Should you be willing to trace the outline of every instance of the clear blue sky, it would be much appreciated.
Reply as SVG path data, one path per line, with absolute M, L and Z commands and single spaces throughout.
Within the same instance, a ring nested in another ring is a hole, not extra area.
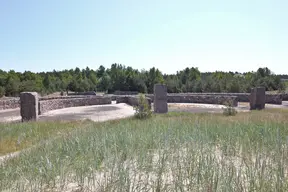
M 284 0 L 200 0 L 113 0 L 101 1 L 95 0 L 0 0 L 0 69 L 22 71 L 26 70 L 39 71 L 68 69 L 77 67 L 82 68 L 88 66 L 96 70 L 101 64 L 108 68 L 112 63 L 119 63 L 139 69 L 147 69 L 155 66 L 165 73 L 173 73 L 186 67 L 197 67 L 202 71 L 229 70 L 242 72 L 256 70 L 260 67 L 268 67 L 274 72 L 278 74 L 288 73 L 288 1 Z

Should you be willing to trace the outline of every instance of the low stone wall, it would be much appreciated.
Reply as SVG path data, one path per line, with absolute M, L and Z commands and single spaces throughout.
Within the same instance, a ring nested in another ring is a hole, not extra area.
M 70 107 L 85 106 L 94 105 L 98 105 L 111 104 L 112 100 L 111 101 L 111 97 L 102 97 L 90 96 L 92 97 L 73 98 L 60 99 L 56 99 L 40 100 L 39 103 L 39 114 L 42 114 L 48 111 L 64 108 Z
M 0 110 L 12 109 L 19 108 L 20 106 L 20 98 L 18 97 L 14 97 L 16 98 L 0 99 Z M 39 97 L 39 101 L 51 100 L 64 99 L 68 99 L 81 98 L 85 98 L 89 96 L 57 96 L 55 97 Z
M 188 94 L 189 95 L 202 95 L 217 96 L 236 96 L 239 103 L 240 102 L 249 102 L 250 93 L 179 93 L 184 95 Z M 170 94 L 173 95 L 173 94 L 174 93 Z
M 250 93 L 170 93 L 169 92 L 168 97 L 175 96 L 180 96 L 184 97 L 189 96 L 209 96 L 209 98 L 213 97 L 224 96 L 228 96 L 228 97 L 232 96 L 236 96 L 238 102 L 250 102 Z M 267 104 L 276 104 L 281 105 L 282 103 L 282 99 L 283 95 L 279 94 L 266 94 L 266 98 L 265 99 Z M 154 95 L 152 94 L 147 94 L 146 97 L 148 97 L 152 99 L 152 100 L 154 99 Z
M 107 96 L 110 96 L 112 100 L 112 101 L 116 101 L 116 99 L 120 96 L 117 95 L 107 94 Z
M 288 93 L 284 93 L 283 95 L 282 93 L 282 100 L 284 101 L 288 101 Z
M 16 99 L 6 99 L 2 100 L 1 98 L 0 102 L 0 110 L 13 109 L 20 107 L 20 99 L 18 98 L 14 98 Z
M 224 96 L 236 96 L 239 103 L 240 102 L 250 102 L 250 93 L 180 93 L 178 94 L 187 95 L 208 95 L 219 96 L 217 95 Z M 271 104 L 282 104 L 282 95 L 280 94 L 266 94 L 266 103 Z M 171 94 L 167 94 L 170 95 L 178 95 L 173 93 Z
M 68 93 L 68 96 L 72 95 L 70 96 L 77 95 L 89 95 L 93 96 L 91 95 L 95 96 L 96 94 L 97 93 L 93 91 L 90 91 L 86 92 L 78 92 L 72 93 Z
M 132 106 L 139 106 L 139 97 L 137 96 L 117 96 L 116 99 L 116 103 L 125 103 Z M 151 108 L 152 99 L 151 101 L 151 99 L 146 97 L 147 103 L 148 101 L 149 108 Z
M 114 95 L 138 95 L 138 92 L 136 91 L 116 91 L 115 90 Z
M 113 96 L 112 100 L 115 98 L 117 104 L 120 103 L 128 103 L 128 97 L 130 96 Z
M 169 95 L 168 93 L 168 98 L 175 96 L 177 95 L 176 100 L 178 96 L 186 97 L 189 96 L 203 96 L 207 99 L 202 99 L 203 102 L 207 100 L 208 99 L 209 99 L 208 102 L 211 103 L 211 99 L 214 101 L 213 97 L 224 96 L 236 96 L 238 102 L 250 102 L 250 98 L 249 100 L 250 94 L 248 93 L 170 93 Z M 18 98 L 11 98 L 7 99 L 0 99 L 0 110 L 10 109 L 14 109 L 20 107 L 20 99 Z M 287 101 L 288 101 L 288 95 L 287 93 L 285 94 L 266 94 L 266 103 L 271 104 L 282 104 L 282 100 Z M 84 99 L 84 100 L 89 97 L 95 97 L 97 96 L 89 96 L 73 95 L 75 96 L 70 95 L 72 96 L 68 96 L 46 97 L 41 97 L 40 96 L 39 101 L 54 100 L 67 100 L 76 99 L 75 102 L 79 102 L 79 100 Z M 109 95 L 104 97 L 110 97 L 111 100 L 117 100 L 118 97 L 119 99 L 119 95 Z M 146 97 L 151 99 L 152 103 L 154 99 L 154 94 L 146 94 Z M 192 102 L 194 100 L 188 100 L 188 102 Z M 75 104 L 75 106 L 79 106 L 79 104 Z M 130 97 L 127 95 L 123 97 Z M 200 98 L 196 99 L 200 101 Z M 71 106 L 73 104 L 71 104 L 67 106 Z M 98 98 L 102 98 L 103 97 L 96 97 Z M 210 97 L 205 97 L 205 96 L 209 96 Z M 168 102 L 170 101 L 169 99 Z
M 265 103 L 269 104 L 273 104 L 282 105 L 282 99 L 283 101 L 282 97 L 284 97 L 280 94 L 274 94 L 276 95 L 270 94 L 266 94 Z
M 41 97 L 40 96 L 39 101 L 48 100 L 62 99 L 66 99 L 81 98 L 85 98 L 90 96 L 85 96 L 81 95 L 83 96 L 78 95 L 80 96 L 75 95 L 73 96 L 61 96 L 47 97 Z
M 218 96 L 198 95 L 168 95 L 167 98 L 167 102 L 170 103 L 198 103 L 215 104 L 219 104 L 223 105 L 227 102 L 231 102 L 234 107 L 238 106 L 237 96 Z M 138 105 L 138 97 L 136 96 L 119 96 L 117 97 L 116 98 L 116 103 L 126 103 L 133 106 L 136 105 Z M 145 97 L 148 99 L 149 104 L 151 104 L 152 103 L 154 99 L 153 95 L 149 95 Z
M 167 102 L 170 103 L 194 103 L 213 104 L 217 104 L 224 105 L 228 102 L 231 103 L 234 107 L 238 106 L 237 96 L 222 96 L 216 95 L 218 96 L 206 95 L 189 95 L 185 96 L 179 95 L 178 96 L 174 95 L 175 96 L 168 95 L 167 98 Z

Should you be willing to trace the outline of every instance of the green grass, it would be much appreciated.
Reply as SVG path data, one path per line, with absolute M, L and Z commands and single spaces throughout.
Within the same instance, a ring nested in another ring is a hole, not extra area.
M 65 133 L 66 134 L 72 130 L 77 128 L 77 129 L 87 125 L 90 122 L 86 121 L 75 121 L 71 122 L 56 122 L 48 123 L 44 122 L 30 123 L 16 123 L 10 124 L 0 123 L 0 156 L 9 153 L 18 151 L 32 146 L 39 143 L 40 141 L 44 141 L 48 139 L 53 137 L 60 136 Z
M 148 120 L 141 120 L 131 119 L 97 123 L 77 124 L 78 128 L 67 128 L 74 125 L 65 124 L 63 130 L 70 129 L 70 131 L 41 145 L 30 151 L 21 154 L 17 157 L 8 161 L 0 167 L 0 191 L 8 190 L 15 191 L 66 191 L 72 188 L 79 191 L 222 191 L 288 191 L 288 110 L 275 110 L 256 111 L 252 113 L 240 113 L 235 116 L 226 117 L 220 114 L 204 114 L 170 113 L 166 115 L 158 115 Z M 40 129 L 45 129 L 51 126 L 61 127 L 57 124 L 44 123 L 38 125 Z M 23 133 L 31 126 L 37 126 L 29 123 L 21 126 Z M 7 125 L 7 129 L 12 128 L 12 133 L 16 125 Z

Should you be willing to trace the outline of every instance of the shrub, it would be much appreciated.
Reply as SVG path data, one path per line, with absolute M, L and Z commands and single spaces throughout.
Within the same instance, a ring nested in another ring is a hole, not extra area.
M 237 114 L 237 110 L 233 107 L 233 105 L 232 101 L 228 101 L 225 103 L 225 107 L 221 108 L 223 109 L 223 115 L 228 116 L 235 116 Z
M 141 94 L 140 95 L 138 101 L 138 106 L 134 106 L 135 113 L 134 116 L 138 119 L 144 119 L 148 118 L 152 116 L 152 112 L 149 105 L 148 101 L 145 97 L 145 95 Z

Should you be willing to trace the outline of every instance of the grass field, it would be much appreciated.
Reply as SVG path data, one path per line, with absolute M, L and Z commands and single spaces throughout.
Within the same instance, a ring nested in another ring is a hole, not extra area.
M 227 117 L 220 114 L 205 114 L 171 113 L 164 115 L 158 115 L 148 120 L 127 119 L 100 123 L 94 123 L 89 121 L 73 123 L 33 123 L 0 125 L 1 141 L 1 154 L 37 145 L 34 148 L 0 165 L 0 191 L 119 191 L 203 191 L 207 192 L 218 191 L 288 191 L 288 110 L 273 109 L 262 111 L 257 111 L 249 113 L 240 113 L 232 117 Z
M 81 128 L 86 124 L 90 122 L 88 121 L 83 122 L 79 121 L 75 121 L 71 122 L 58 122 L 48 123 L 44 122 L 30 123 L 20 123 L 10 124 L 0 123 L 0 156 L 9 153 L 19 151 L 23 149 L 28 148 L 37 144 L 41 143 L 41 141 L 45 141 L 51 138 L 60 137 L 64 134 L 68 133 L 72 130 Z

